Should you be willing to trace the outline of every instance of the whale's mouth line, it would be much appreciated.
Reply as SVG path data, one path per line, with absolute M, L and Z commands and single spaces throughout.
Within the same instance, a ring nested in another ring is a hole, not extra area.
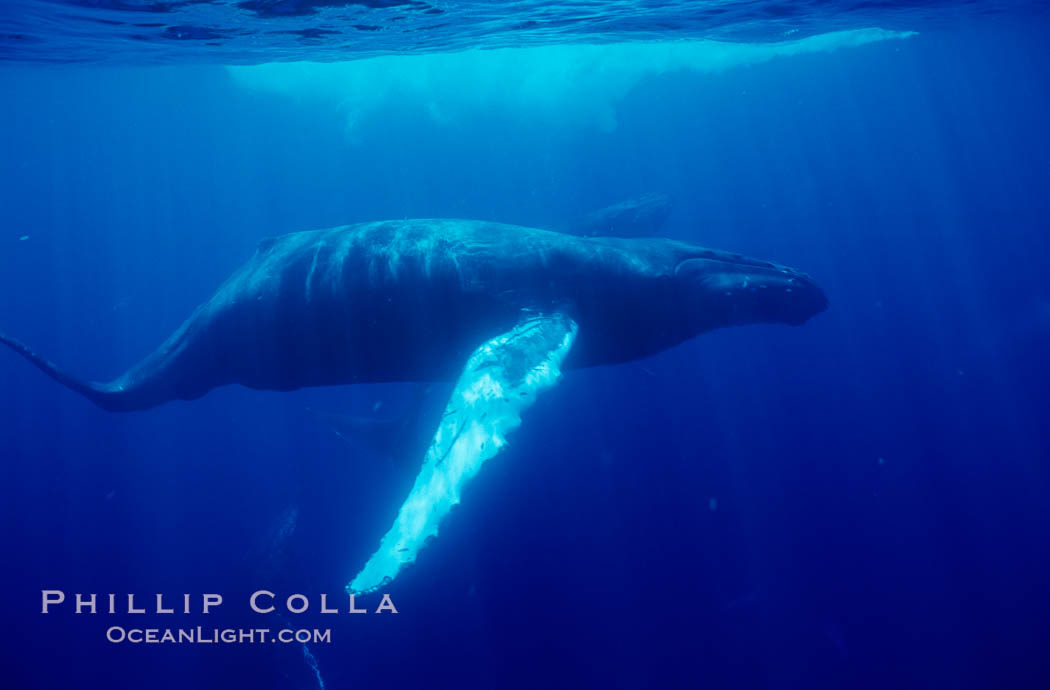
M 736 254 L 714 250 L 708 250 L 704 253 L 696 256 L 691 256 L 680 261 L 675 267 L 675 274 L 678 275 L 684 265 L 690 262 L 699 261 L 709 262 L 712 269 L 732 270 L 743 272 L 762 270 L 793 277 L 808 281 L 813 280 L 810 276 L 802 272 L 787 266 Z
M 799 325 L 828 308 L 828 298 L 818 284 L 808 275 L 789 267 L 726 252 L 704 252 L 697 257 L 681 261 L 675 268 L 675 278 L 688 312 L 694 314 L 701 331 L 717 327 L 750 323 L 781 323 Z

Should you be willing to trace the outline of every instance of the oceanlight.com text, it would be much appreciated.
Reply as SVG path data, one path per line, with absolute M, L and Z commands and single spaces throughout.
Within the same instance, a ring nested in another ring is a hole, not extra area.
M 106 630 L 106 638 L 110 643 L 153 644 L 245 644 L 268 643 L 301 644 L 331 642 L 331 629 L 286 629 L 272 630 L 268 628 L 244 629 L 231 629 L 207 628 L 200 626 L 192 628 L 126 628 L 119 626 L 112 626 Z

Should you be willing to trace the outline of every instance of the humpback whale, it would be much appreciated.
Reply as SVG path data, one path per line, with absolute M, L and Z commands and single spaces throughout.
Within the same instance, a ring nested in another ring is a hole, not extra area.
M 619 363 L 649 356 L 714 328 L 756 322 L 802 323 L 826 307 L 824 292 L 805 274 L 776 264 L 666 239 L 583 238 L 536 229 L 477 221 L 424 219 L 371 223 L 294 233 L 262 241 L 251 259 L 236 272 L 155 351 L 111 383 L 94 383 L 74 378 L 11 337 L 0 335 L 0 341 L 17 351 L 57 381 L 110 411 L 142 410 L 177 399 L 194 400 L 217 386 L 237 383 L 251 388 L 283 391 L 312 386 L 383 382 L 452 380 L 475 347 L 494 334 L 505 332 L 522 319 L 523 311 L 566 313 L 581 327 L 567 368 Z
M 253 256 L 152 353 L 110 383 L 99 383 L 75 378 L 15 339 L 0 334 L 0 340 L 60 383 L 109 411 L 143 410 L 175 400 L 195 400 L 220 385 L 239 384 L 256 389 L 285 391 L 312 386 L 405 381 L 454 381 L 452 394 L 414 487 L 377 552 L 347 588 L 352 592 L 371 592 L 394 577 L 437 532 L 438 522 L 459 500 L 459 491 L 487 459 L 498 453 L 536 395 L 557 383 L 564 369 L 621 363 L 652 355 L 715 328 L 754 323 L 801 324 L 828 306 L 823 291 L 808 275 L 786 266 L 668 239 L 574 236 L 545 230 L 472 220 L 419 219 L 367 223 L 288 234 L 261 242 Z
M 564 231 L 570 234 L 592 237 L 597 236 L 611 236 L 631 238 L 656 235 L 661 232 L 671 211 L 672 201 L 670 195 L 659 193 L 645 193 L 586 214 L 565 228 Z

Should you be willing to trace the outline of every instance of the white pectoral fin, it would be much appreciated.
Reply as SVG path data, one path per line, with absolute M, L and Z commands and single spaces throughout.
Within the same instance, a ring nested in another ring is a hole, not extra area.
M 420 549 L 437 535 L 440 522 L 459 501 L 462 486 L 476 474 L 484 462 L 505 448 L 507 435 L 520 425 L 522 412 L 530 407 L 540 392 L 555 385 L 561 377 L 561 365 L 575 340 L 577 324 L 562 313 L 528 318 L 511 330 L 484 343 L 472 354 L 456 384 L 410 494 L 403 504 L 393 525 L 383 538 L 379 548 L 347 587 L 351 595 L 370 592 L 391 581 L 403 567 L 413 563 Z

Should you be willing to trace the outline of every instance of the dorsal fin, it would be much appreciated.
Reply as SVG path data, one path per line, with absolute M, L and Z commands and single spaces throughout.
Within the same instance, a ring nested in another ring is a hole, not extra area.
M 258 245 L 257 243 L 256 251 L 260 253 L 269 250 L 277 241 L 280 237 L 267 237 L 259 240 Z

